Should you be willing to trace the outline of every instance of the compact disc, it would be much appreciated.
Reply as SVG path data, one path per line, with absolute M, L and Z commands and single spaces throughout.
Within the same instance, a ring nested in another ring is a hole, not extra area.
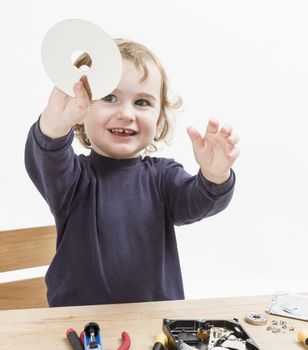
M 113 40 L 104 30 L 94 23 L 85 20 L 77 19 L 68 19 L 55 24 L 46 34 L 42 43 L 41 53 L 44 68 L 51 81 L 61 90 L 70 96 L 74 96 L 73 87 L 74 83 L 78 81 L 82 75 L 86 75 L 91 89 L 93 99 L 99 99 L 107 95 L 113 91 L 119 83 L 122 72 L 122 58 L 119 50 L 116 44 Z M 78 69 L 72 63 L 72 55 L 77 52 L 82 52 L 87 54 L 91 61 L 91 64 L 86 71 Z

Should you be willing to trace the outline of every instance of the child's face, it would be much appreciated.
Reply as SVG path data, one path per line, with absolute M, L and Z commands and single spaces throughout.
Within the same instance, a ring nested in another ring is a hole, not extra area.
M 153 61 L 147 62 L 148 74 L 146 81 L 142 82 L 143 73 L 135 67 L 133 63 L 123 59 L 123 71 L 121 79 L 116 89 L 109 95 L 100 100 L 94 102 L 90 111 L 87 115 L 84 121 L 85 130 L 93 149 L 98 153 L 105 156 L 121 159 L 134 158 L 153 141 L 155 135 L 157 122 L 159 117 L 161 104 L 160 99 L 161 75 L 159 70 Z

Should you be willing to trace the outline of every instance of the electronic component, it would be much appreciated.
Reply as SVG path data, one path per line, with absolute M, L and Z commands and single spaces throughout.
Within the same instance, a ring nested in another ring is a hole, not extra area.
M 240 324 L 237 319 L 229 320 L 175 320 L 163 319 L 163 330 L 168 338 L 168 349 L 173 350 L 190 350 L 194 349 L 215 350 L 261 350 Z
M 246 321 L 247 322 L 254 325 L 264 325 L 267 323 L 268 319 L 266 315 L 261 313 L 260 313 L 251 312 L 247 314 L 245 319 Z

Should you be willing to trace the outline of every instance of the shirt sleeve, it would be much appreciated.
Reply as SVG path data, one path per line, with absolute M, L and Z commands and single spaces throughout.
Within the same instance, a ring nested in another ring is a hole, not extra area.
M 47 202 L 54 216 L 59 216 L 68 215 L 69 211 L 78 192 L 79 194 L 85 189 L 87 181 L 86 171 L 83 171 L 83 165 L 79 157 L 75 154 L 71 145 L 74 137 L 72 129 L 66 136 L 56 139 L 52 139 L 42 133 L 39 127 L 39 122 L 36 122 L 31 128 L 27 138 L 25 150 L 25 163 L 26 169 L 32 181 Z
M 229 179 L 225 182 L 221 184 L 216 184 L 208 181 L 202 174 L 200 169 L 196 176 L 192 176 L 186 172 L 181 164 L 169 159 L 165 160 L 163 181 L 162 182 L 164 196 L 167 207 L 175 225 L 180 225 L 189 224 L 200 220 L 206 217 L 214 215 L 225 209 L 231 201 L 233 195 L 235 182 L 235 175 L 232 169 Z

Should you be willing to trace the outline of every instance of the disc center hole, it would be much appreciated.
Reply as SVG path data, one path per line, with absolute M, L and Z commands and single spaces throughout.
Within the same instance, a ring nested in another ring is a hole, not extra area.
M 81 72 L 85 72 L 91 69 L 92 65 L 92 60 L 89 54 L 83 50 L 75 50 L 71 55 L 71 62 L 75 69 L 76 69 Z

